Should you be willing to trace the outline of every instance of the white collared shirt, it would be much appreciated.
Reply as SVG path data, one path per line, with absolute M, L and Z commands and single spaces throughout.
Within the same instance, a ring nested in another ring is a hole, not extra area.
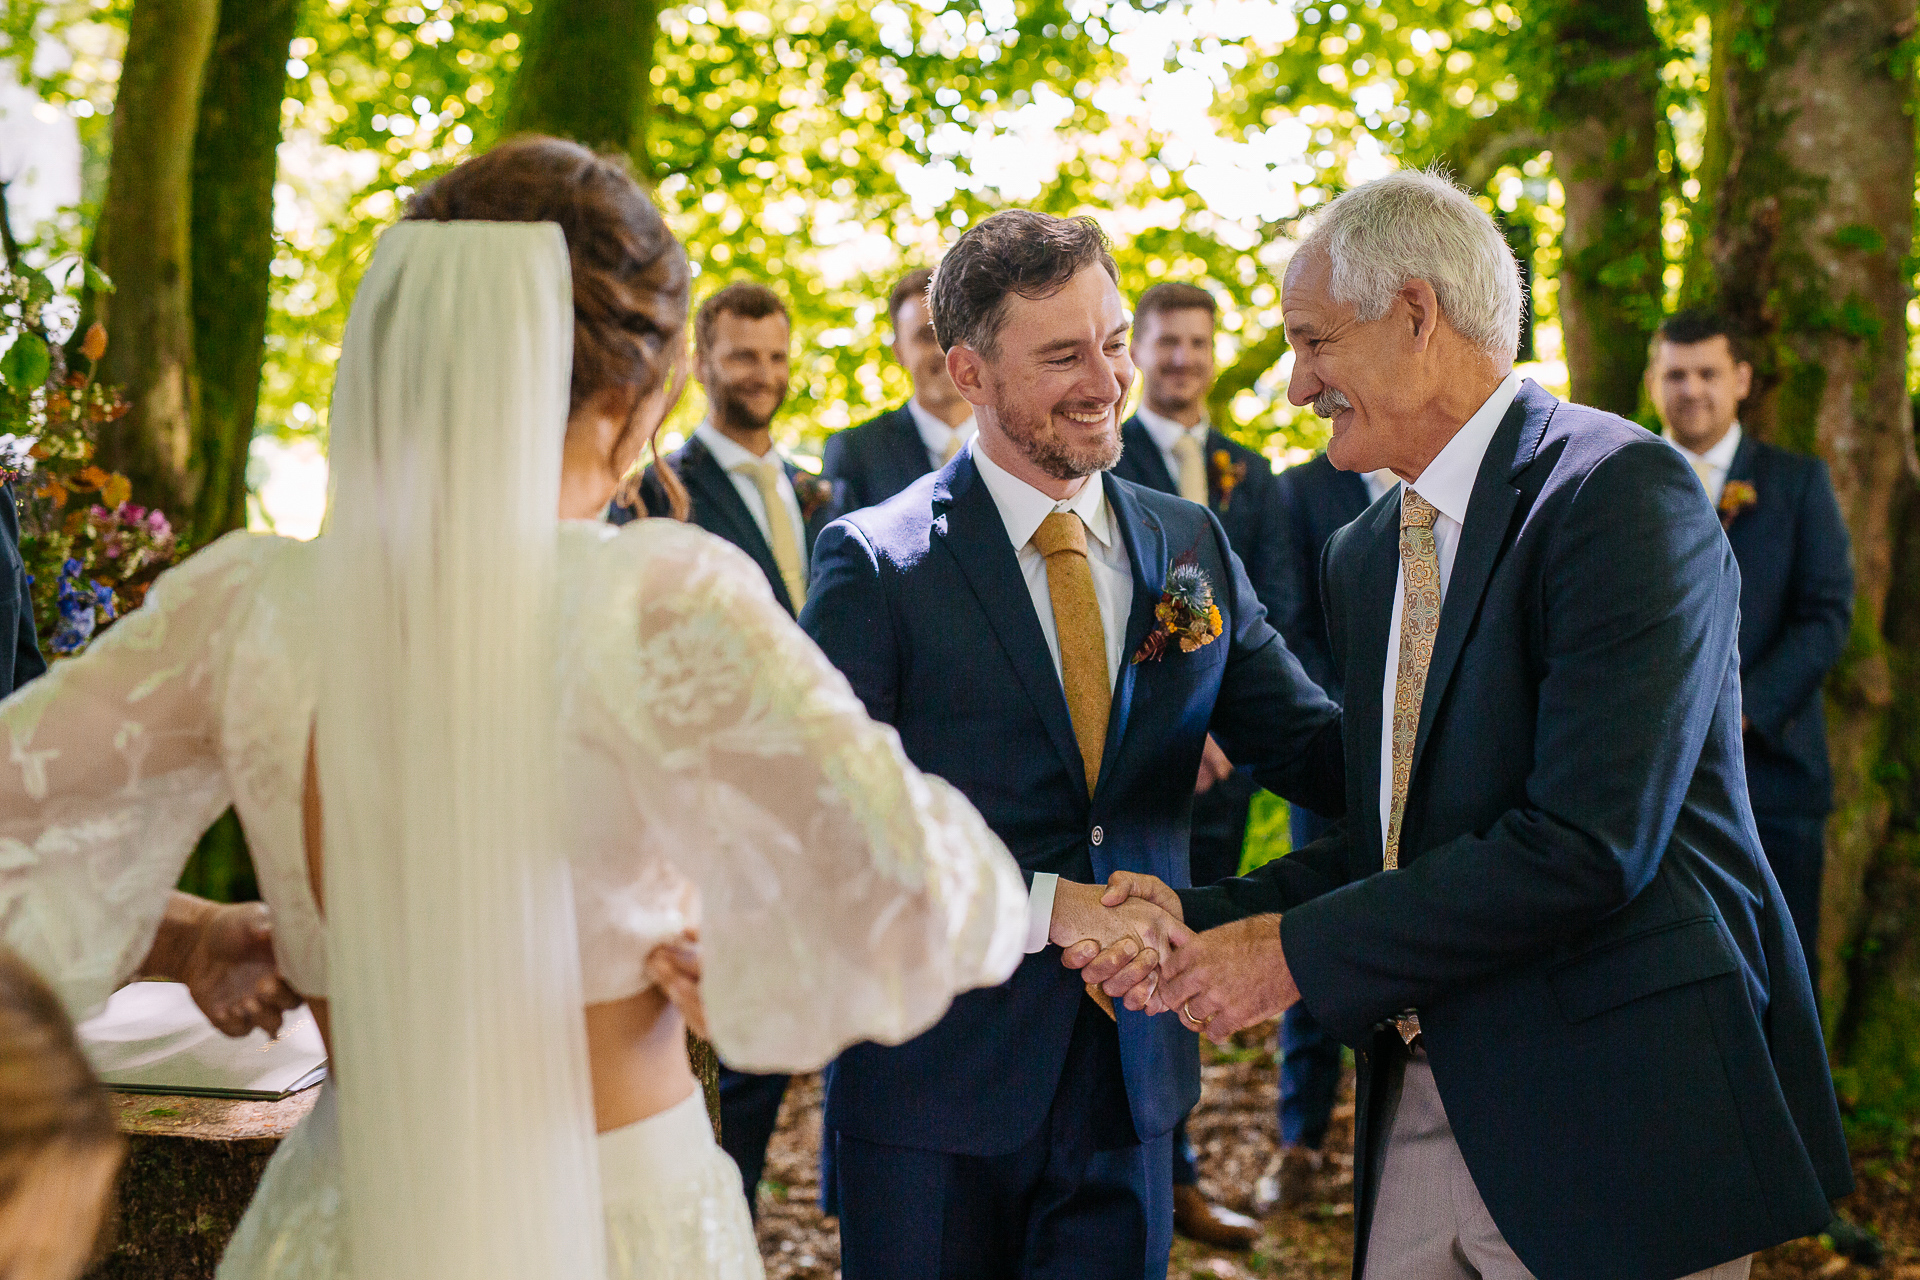
M 1200 448 L 1204 460 L 1210 426 L 1204 415 L 1199 423 L 1191 427 L 1155 412 L 1142 403 L 1136 413 L 1160 453 L 1169 475 L 1178 486 L 1181 471 L 1179 461 L 1174 451 L 1177 444 L 1183 436 L 1192 438 Z
M 973 462 L 1000 515 L 1019 564 L 1058 677 L 1061 673 L 1061 655 L 1044 557 L 1030 541 L 1044 519 L 1057 510 L 1078 514 L 1088 528 L 1088 559 L 1105 635 L 1110 682 L 1117 681 L 1124 658 L 1125 637 L 1132 607 L 1134 585 L 1129 561 L 1116 519 L 1104 495 L 1102 476 L 1090 476 L 1073 498 L 1058 502 L 995 464 L 974 441 L 970 449 Z M 1047 945 L 1058 875 L 1036 872 L 1030 891 L 1027 953 L 1038 952 Z
M 770 546 L 772 542 L 768 513 L 757 482 L 751 474 L 738 468 L 757 465 L 766 460 L 785 463 L 785 456 L 776 445 L 764 460 L 718 430 L 710 420 L 703 420 L 693 435 L 702 442 L 728 476 Z M 787 518 L 793 525 L 796 548 L 806 548 L 805 523 L 792 485 L 783 467 L 777 485 Z
M 951 426 L 919 404 L 917 398 L 909 398 L 907 408 L 928 454 L 930 462 L 935 469 L 943 467 L 948 459 L 948 445 L 963 445 L 973 437 L 977 427 L 976 418 L 971 414 L 958 425 Z
M 1488 446 L 1517 395 L 1521 381 L 1518 373 L 1511 372 L 1432 460 L 1418 478 L 1405 485 L 1438 509 L 1433 531 L 1438 555 L 1442 608 L 1475 482 Z M 1382 841 L 1389 826 L 1392 795 L 1392 727 L 1397 685 L 1400 634 L 1404 602 L 1404 566 L 1396 574 L 1383 681 L 1380 757 L 1379 817 Z
M 1737 420 L 1721 440 L 1703 454 L 1697 454 L 1683 446 L 1668 433 L 1664 437 L 1688 462 L 1701 477 L 1711 502 L 1717 507 L 1723 494 L 1733 460 L 1742 438 L 1742 429 Z

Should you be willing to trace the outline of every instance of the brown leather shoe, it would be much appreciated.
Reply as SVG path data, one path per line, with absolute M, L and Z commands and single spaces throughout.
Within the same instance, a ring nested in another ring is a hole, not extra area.
M 1323 1153 L 1303 1147 L 1290 1145 L 1281 1148 L 1272 1159 L 1265 1174 L 1257 1180 L 1254 1201 L 1255 1211 L 1263 1215 L 1274 1209 L 1297 1211 L 1309 1204 L 1319 1192 L 1319 1181 L 1324 1165 Z
M 1175 1185 L 1174 1190 L 1174 1224 L 1177 1232 L 1204 1245 L 1229 1250 L 1246 1250 L 1259 1238 L 1260 1224 L 1250 1217 L 1209 1202 L 1195 1185 Z

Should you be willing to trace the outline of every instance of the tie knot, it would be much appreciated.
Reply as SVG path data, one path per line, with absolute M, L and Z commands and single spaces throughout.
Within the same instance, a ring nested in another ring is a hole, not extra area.
M 737 465 L 734 470 L 748 473 L 757 479 L 777 481 L 782 473 L 780 463 L 771 456 L 760 460 L 744 462 Z
M 1201 455 L 1201 445 L 1192 434 L 1183 432 L 1176 440 L 1172 449 L 1176 456 L 1183 456 L 1191 455 L 1197 457 Z
M 1436 521 L 1439 512 L 1433 505 L 1408 486 L 1402 485 L 1402 528 L 1432 529 Z
M 1057 511 L 1046 516 L 1030 541 L 1046 558 L 1061 552 L 1072 552 L 1085 557 L 1087 553 L 1086 527 L 1080 517 L 1074 513 Z

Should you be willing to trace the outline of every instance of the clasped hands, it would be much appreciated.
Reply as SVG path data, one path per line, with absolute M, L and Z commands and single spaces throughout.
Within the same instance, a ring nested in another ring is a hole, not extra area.
M 1059 881 L 1050 939 L 1063 947 L 1061 963 L 1129 1009 L 1155 1016 L 1172 1010 L 1185 1026 L 1223 1045 L 1234 1032 L 1278 1015 L 1300 998 L 1285 957 L 1277 914 L 1256 915 L 1200 932 L 1186 928 L 1181 900 L 1170 886 L 1150 875 L 1116 870 L 1104 887 Z

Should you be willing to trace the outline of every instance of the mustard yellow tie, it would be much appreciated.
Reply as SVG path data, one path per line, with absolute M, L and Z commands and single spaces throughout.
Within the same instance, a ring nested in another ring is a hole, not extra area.
M 941 465 L 944 466 L 955 457 L 963 444 L 963 440 L 958 430 L 950 432 L 947 442 L 942 452 Z
M 1173 453 L 1179 467 L 1177 480 L 1179 496 L 1205 506 L 1209 498 L 1209 488 L 1202 446 L 1191 433 L 1183 433 L 1175 442 Z
M 806 594 L 806 577 L 792 521 L 781 492 L 782 467 L 776 459 L 768 458 L 756 463 L 741 464 L 740 468 L 751 476 L 761 496 L 766 515 L 770 548 L 788 591 L 789 597 L 796 612 L 804 605 Z
M 1438 510 L 1413 490 L 1403 486 L 1400 552 L 1404 583 L 1395 697 L 1392 726 L 1392 777 L 1388 828 L 1384 837 L 1384 865 L 1387 870 L 1398 869 L 1402 821 L 1409 788 L 1411 764 L 1418 731 L 1424 687 L 1434 647 L 1441 608 L 1441 584 L 1437 548 L 1433 531 Z

